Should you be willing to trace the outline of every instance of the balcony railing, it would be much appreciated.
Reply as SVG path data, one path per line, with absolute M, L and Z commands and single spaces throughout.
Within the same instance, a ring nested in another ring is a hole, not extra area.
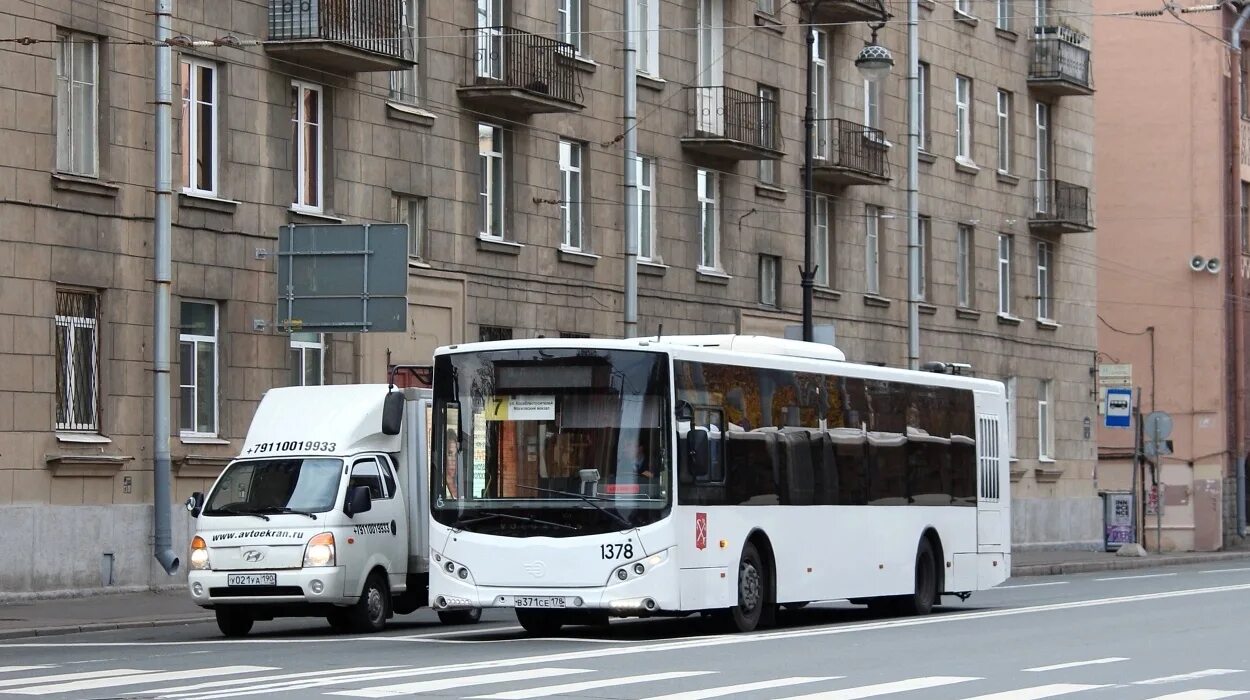
M 1035 231 L 1046 233 L 1079 233 L 1093 231 L 1091 219 L 1088 188 L 1054 179 L 1033 180 L 1034 212 L 1030 219 L 1030 228 Z
M 413 43 L 407 32 L 403 16 L 403 0 L 268 0 L 269 32 L 265 48 L 269 53 L 289 55 L 293 61 L 332 72 L 347 73 L 397 70 L 412 66 L 415 59 L 412 52 Z
M 868 22 L 877 22 L 884 21 L 889 17 L 883 0 L 800 0 L 801 4 L 805 6 L 803 11 L 805 15 L 810 10 L 812 14 L 812 22 L 816 24 L 827 24 L 863 21 Z
M 537 113 L 576 112 L 583 108 L 579 72 L 575 63 L 575 50 L 572 45 L 505 26 L 493 26 L 462 29 L 466 44 L 463 81 L 458 91 L 463 100 L 483 110 L 524 115 Z
M 815 133 L 813 179 L 827 184 L 840 185 L 860 185 L 883 184 L 890 180 L 888 156 L 889 145 L 882 130 L 842 119 L 817 119 L 814 124 Z
M 1084 37 L 1064 27 L 1035 27 L 1032 43 L 1032 52 L 1028 82 L 1035 91 L 1055 96 L 1070 95 L 1089 95 L 1093 93 L 1090 50 L 1083 45 Z
M 735 160 L 769 160 L 781 157 L 777 104 L 774 100 L 724 86 L 686 87 L 691 121 L 689 135 L 681 139 L 684 148 L 714 157 Z

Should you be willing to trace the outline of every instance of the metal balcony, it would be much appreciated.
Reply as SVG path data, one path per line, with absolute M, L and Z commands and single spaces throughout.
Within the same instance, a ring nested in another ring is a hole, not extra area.
M 812 24 L 826 24 L 852 22 L 878 22 L 885 21 L 889 15 L 882 0 L 800 0 L 805 17 L 808 12 L 812 12 L 811 19 Z
M 887 184 L 890 180 L 888 157 L 888 147 L 883 131 L 843 119 L 817 119 L 814 124 L 813 179 L 816 183 L 835 186 Z
M 1030 231 L 1038 233 L 1082 233 L 1094 230 L 1090 217 L 1089 193 L 1086 187 L 1052 179 L 1033 181 L 1034 210 L 1029 221 Z
M 290 62 L 330 72 L 345 74 L 397 70 L 414 66 L 413 42 L 405 36 L 407 31 L 403 19 L 403 0 L 268 0 L 268 39 L 264 45 L 266 52 Z
M 516 116 L 526 116 L 539 113 L 574 113 L 584 108 L 579 72 L 575 64 L 575 50 L 572 45 L 505 26 L 462 29 L 466 44 L 464 78 L 458 90 L 462 102 L 480 112 Z
M 1035 27 L 1031 48 L 1031 58 L 1028 80 L 1030 88 L 1040 94 L 1050 96 L 1091 95 L 1094 91 L 1092 87 L 1092 70 L 1090 52 L 1083 44 L 1086 38 L 1074 31 L 1060 26 Z
M 769 160 L 782 158 L 783 154 L 778 148 L 779 142 L 777 105 L 775 101 L 750 93 L 722 86 L 686 88 L 691 119 L 689 135 L 681 138 L 683 148 L 710 157 L 736 161 L 745 160 Z

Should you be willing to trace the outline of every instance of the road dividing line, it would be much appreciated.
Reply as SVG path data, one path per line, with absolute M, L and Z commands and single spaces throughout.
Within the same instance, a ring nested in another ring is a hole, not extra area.
M 51 665 L 28 665 L 26 666 L 0 666 L 0 673 L 9 673 L 44 669 L 54 667 Z
M 1096 665 L 1113 663 L 1130 660 L 1125 657 L 1109 657 L 1084 661 L 1080 661 L 1022 669 L 1026 672 L 1041 672 L 1073 668 L 1090 665 Z
M 1068 585 L 1070 581 L 1060 581 L 1056 582 L 1050 582 L 1012 585 L 1008 586 L 997 586 L 992 590 L 1004 590 L 1030 588 L 1055 586 L 1062 585 Z
M 1096 581 L 1107 581 L 1130 580 L 1156 578 L 1178 576 L 1176 572 L 1171 573 L 1150 574 L 1140 575 L 1131 575 L 1099 578 L 1093 579 Z
M 1162 677 L 1134 682 L 1133 685 L 1146 685 L 1188 681 L 1215 676 L 1239 673 L 1244 671 L 1236 669 L 1207 669 L 1186 674 L 1182 674 Z
M 969 698 L 965 700 L 1036 700 L 1101 688 L 1108 687 L 1107 685 L 1057 684 L 1045 685 L 999 692 Z

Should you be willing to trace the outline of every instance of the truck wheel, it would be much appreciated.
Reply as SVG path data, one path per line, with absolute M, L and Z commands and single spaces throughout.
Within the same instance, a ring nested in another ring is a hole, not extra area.
M 552 636 L 558 633 L 563 626 L 563 620 L 555 613 L 524 609 L 516 609 L 516 614 L 519 624 L 532 636 Z
M 765 606 L 768 604 L 768 574 L 754 545 L 748 542 L 744 547 L 740 560 L 739 567 L 737 599 L 739 603 L 729 610 L 729 622 L 732 629 L 741 632 L 751 632 L 758 626 Z
M 226 607 L 220 607 L 215 610 L 216 623 L 223 635 L 227 637 L 241 637 L 247 635 L 254 623 L 252 616 L 247 611 Z
M 480 620 L 482 611 L 481 608 L 473 608 L 466 610 L 456 610 L 442 611 L 438 612 L 438 617 L 443 624 L 450 625 L 456 625 L 475 624 Z
M 380 573 L 375 571 L 369 575 L 357 603 L 347 610 L 347 618 L 352 630 L 359 633 L 367 633 L 378 632 L 384 629 L 387 620 L 390 615 L 390 597 L 384 577 Z

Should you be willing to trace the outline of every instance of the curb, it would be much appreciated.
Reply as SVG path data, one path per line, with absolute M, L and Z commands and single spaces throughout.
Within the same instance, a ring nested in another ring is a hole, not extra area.
M 1083 562 L 1082 561 L 1018 565 L 1012 567 L 1011 577 L 1046 576 L 1121 570 L 1127 570 L 1217 562 L 1250 558 L 1250 551 L 1238 551 L 1236 552 L 1217 552 L 1205 554 L 1192 554 L 1181 556 L 1175 556 L 1151 554 L 1145 557 L 1118 557 L 1101 561 Z
M 165 627 L 203 623 L 214 621 L 214 616 L 192 616 L 165 620 L 134 620 L 111 622 L 89 623 L 50 627 L 38 627 L 14 629 L 0 629 L 0 640 L 41 637 L 102 631 Z

